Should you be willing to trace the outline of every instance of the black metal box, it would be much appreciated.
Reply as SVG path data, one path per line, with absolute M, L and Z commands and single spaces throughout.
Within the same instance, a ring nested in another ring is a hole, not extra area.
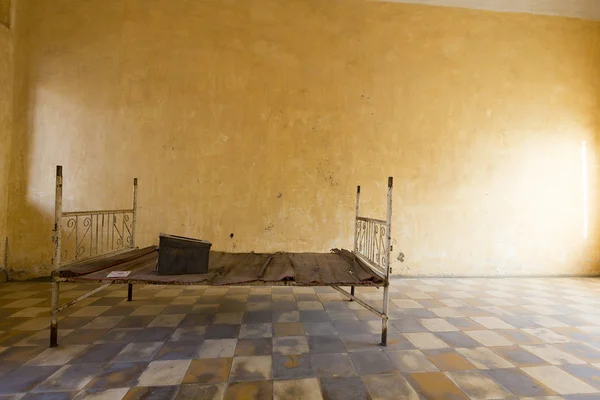
M 158 275 L 198 274 L 203 274 L 208 272 L 208 266 L 209 254 L 211 243 L 207 241 L 196 239 L 164 234 L 159 234 L 159 254 L 157 268 Z

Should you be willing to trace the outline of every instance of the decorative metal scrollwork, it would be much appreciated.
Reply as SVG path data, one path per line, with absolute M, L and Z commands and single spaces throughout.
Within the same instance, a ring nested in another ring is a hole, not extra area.
M 383 269 L 386 267 L 387 261 L 386 235 L 387 231 L 385 222 L 366 218 L 361 219 L 356 221 L 356 225 L 355 250 L 365 258 Z
M 107 211 L 89 212 L 65 213 L 62 220 L 62 242 L 61 261 L 64 263 L 96 256 L 125 248 L 133 247 L 132 222 L 133 211 Z

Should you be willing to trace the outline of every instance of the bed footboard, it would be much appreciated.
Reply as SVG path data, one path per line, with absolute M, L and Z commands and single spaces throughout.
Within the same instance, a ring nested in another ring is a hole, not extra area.
M 55 214 L 53 234 L 52 291 L 50 342 L 50 347 L 57 346 L 57 333 L 58 311 L 84 298 L 79 298 L 59 307 L 59 282 L 55 277 L 54 272 L 66 265 L 88 259 L 98 258 L 136 248 L 135 239 L 137 212 L 137 177 L 133 181 L 133 208 L 121 209 L 82 211 L 63 211 L 63 183 L 62 166 L 56 166 L 55 201 Z M 132 290 L 130 286 L 128 296 L 130 301 Z
M 376 273 L 384 279 L 383 298 L 383 308 L 381 313 L 376 312 L 382 319 L 382 329 L 381 344 L 385 346 L 387 343 L 387 328 L 389 301 L 389 286 L 391 271 L 390 263 L 391 243 L 392 194 L 393 184 L 393 178 L 389 176 L 387 186 L 387 206 L 386 219 L 384 220 L 360 216 L 360 186 L 357 187 L 356 202 L 355 232 L 354 235 L 354 248 L 353 252 L 368 266 Z M 358 300 L 354 295 L 354 287 L 351 287 L 351 293 L 345 293 L 353 300 Z

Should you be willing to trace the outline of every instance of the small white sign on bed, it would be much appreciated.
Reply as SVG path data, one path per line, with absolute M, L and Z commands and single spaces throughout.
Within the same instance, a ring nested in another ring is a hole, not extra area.
M 106 276 L 109 278 L 123 278 L 129 276 L 129 275 L 131 271 L 112 271 Z

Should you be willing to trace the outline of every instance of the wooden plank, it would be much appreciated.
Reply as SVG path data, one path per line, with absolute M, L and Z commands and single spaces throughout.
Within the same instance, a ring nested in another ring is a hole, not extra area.
M 81 261 L 73 264 L 65 265 L 53 273 L 59 277 L 73 277 L 85 275 L 113 267 L 114 266 L 128 262 L 144 256 L 151 253 L 156 253 L 156 246 L 150 246 L 142 249 L 133 249 L 127 252 L 116 254 L 116 255 L 104 258 L 98 258 L 86 261 Z

